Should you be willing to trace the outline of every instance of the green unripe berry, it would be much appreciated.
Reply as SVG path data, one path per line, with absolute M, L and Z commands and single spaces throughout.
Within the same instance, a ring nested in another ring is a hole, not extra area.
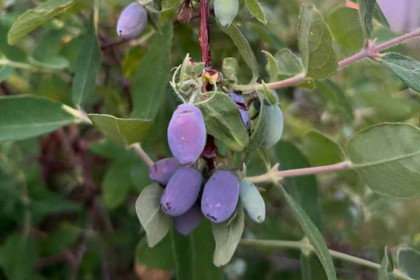
M 246 180 L 242 180 L 240 184 L 240 197 L 242 201 L 245 210 L 249 217 L 254 221 L 258 223 L 262 223 L 265 219 L 266 210 L 265 207 L 265 203 L 260 193 L 256 187 L 250 182 Z
M 221 25 L 224 27 L 229 26 L 237 15 L 239 7 L 239 3 L 238 0 L 215 0 L 214 3 L 214 9 L 216 17 Z

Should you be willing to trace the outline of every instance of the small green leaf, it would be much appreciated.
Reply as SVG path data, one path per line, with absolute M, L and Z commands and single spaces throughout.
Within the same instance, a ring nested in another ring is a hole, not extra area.
M 41 4 L 37 7 L 29 10 L 21 15 L 17 19 L 10 29 L 8 35 L 8 44 L 13 45 L 20 41 L 22 38 L 35 29 L 49 21 L 64 12 L 76 2 L 73 0 L 50 0 Z
M 333 41 L 329 30 L 321 14 L 314 6 L 302 5 L 299 18 L 298 39 L 298 44 L 302 57 L 307 77 L 319 80 L 325 79 L 335 74 L 338 67 L 337 55 L 333 47 Z
M 303 209 L 288 193 L 282 186 L 278 184 L 277 186 L 284 196 L 288 204 L 292 211 L 312 245 L 320 261 L 323 266 L 329 280 L 336 280 L 336 274 L 333 262 L 331 257 L 327 246 L 321 234 L 315 225 L 308 216 Z
M 232 40 L 245 62 L 252 72 L 253 82 L 257 79 L 259 75 L 259 70 L 257 61 L 251 47 L 246 39 L 238 28 L 232 24 L 227 27 L 218 26 L 219 28 L 229 36 Z
M 170 228 L 172 223 L 171 218 L 163 213 L 160 209 L 160 200 L 163 190 L 159 185 L 153 184 L 144 188 L 137 200 L 135 206 L 137 215 L 139 219 L 141 224 L 146 232 L 149 247 L 153 247 L 161 241 L 165 237 L 168 232 Z
M 38 250 L 37 246 L 36 241 L 31 235 L 20 235 L 17 234 L 13 235 L 9 235 L 3 244 L 1 248 L 0 254 L 0 265 L 7 279 L 20 280 L 28 280 L 33 279 L 35 272 L 35 267 L 38 254 Z
M 384 254 L 379 271 L 379 275 L 378 279 L 381 280 L 392 280 L 394 279 L 393 274 L 394 267 L 393 262 L 392 255 L 388 247 L 385 247 Z
M 382 63 L 386 66 L 404 82 L 407 86 L 416 91 L 420 93 L 420 62 L 415 60 L 410 57 L 405 56 L 398 53 L 386 53 L 382 58 Z
M 175 262 L 174 257 L 172 253 L 172 238 L 168 234 L 161 242 L 152 248 L 148 246 L 147 238 L 142 238 L 138 243 L 136 247 L 135 256 L 135 260 L 137 264 L 145 265 L 148 269 L 154 269 L 171 270 L 175 268 Z
M 139 142 L 143 141 L 148 135 L 151 129 L 153 123 L 149 120 L 135 119 L 123 119 L 114 117 L 114 116 L 102 114 L 88 114 L 89 117 L 94 125 L 98 129 L 108 137 L 114 140 L 122 143 L 128 145 Z
M 113 209 L 121 205 L 124 201 L 132 185 L 132 181 L 130 171 L 131 164 L 126 161 L 119 160 L 114 162 L 106 172 L 103 182 L 103 190 L 102 194 L 104 199 L 104 203 L 108 208 Z
M 345 7 L 340 7 L 329 14 L 326 20 L 333 36 L 336 44 L 342 48 L 348 50 L 354 51 L 358 51 L 363 48 L 364 42 L 363 31 L 359 21 L 359 16 L 357 11 L 353 9 Z
M 316 85 L 317 90 L 324 99 L 333 105 L 332 107 L 344 116 L 346 120 L 351 121 L 354 119 L 353 110 L 351 105 L 343 89 L 337 84 L 330 80 L 328 80 L 321 82 L 317 82 Z
M 259 105 L 260 103 L 258 115 L 255 116 L 256 119 L 251 121 L 251 134 L 248 148 L 250 149 L 248 150 L 255 150 L 263 146 L 265 137 L 266 123 L 267 122 L 266 117 L 266 107 L 264 95 L 258 93 Z M 250 112 L 250 117 L 254 119 L 254 116 L 252 116 L 252 112 Z
M 258 2 L 257 0 L 245 0 L 245 4 L 247 8 L 254 17 L 264 24 L 267 24 L 267 20 L 264 12 L 261 6 Z
M 208 98 L 206 101 L 197 104 L 203 114 L 206 126 L 207 133 L 224 143 L 229 149 L 236 151 L 243 151 L 249 142 L 248 134 L 236 105 L 226 94 L 219 92 L 211 92 L 207 94 Z
M 359 11 L 361 25 L 363 29 L 363 33 L 364 33 L 366 39 L 369 39 L 371 35 L 372 31 L 372 21 L 375 10 L 376 2 L 376 0 L 358 0 L 359 6 L 358 12 Z
M 270 78 L 269 79 L 270 82 L 273 82 L 278 80 L 278 76 L 280 71 L 279 66 L 275 57 L 270 53 L 266 51 L 262 51 L 263 53 L 266 57 L 267 61 L 266 70 L 269 75 Z
M 305 154 L 313 166 L 328 165 L 336 163 L 341 162 L 343 157 L 343 152 L 340 146 L 330 138 L 321 132 L 313 130 L 308 133 L 303 137 L 302 144 L 302 149 Z
M 290 77 L 304 72 L 304 67 L 300 58 L 295 55 L 290 49 L 284 48 L 280 50 L 275 54 L 275 56 L 279 69 L 279 74 L 285 76 Z
M 420 252 L 417 251 L 411 248 L 402 248 L 398 250 L 397 255 L 398 265 L 401 271 L 405 272 L 408 276 L 414 279 L 420 279 Z
M 408 198 L 420 195 L 420 129 L 407 124 L 391 123 L 372 126 L 355 134 L 348 144 L 347 151 L 349 157 L 355 169 L 367 185 L 373 190 L 384 195 L 400 198 Z
M 148 46 L 148 50 L 140 62 L 140 63 L 134 78 L 131 90 L 133 98 L 133 109 L 132 116 L 136 118 L 149 119 L 155 119 L 161 104 L 163 102 L 167 84 L 170 76 L 171 63 L 170 54 L 172 43 L 173 31 L 173 27 L 171 23 L 167 23 L 162 29 L 162 34 L 156 34 Z
M 216 246 L 213 258 L 213 262 L 217 267 L 225 265 L 230 261 L 233 256 L 240 241 L 244 228 L 244 212 L 243 207 L 241 202 L 239 202 L 237 208 L 235 215 L 233 219 L 223 223 L 217 224 L 213 224 L 213 235 L 215 240 Z
M 231 82 L 235 83 L 238 81 L 237 77 L 239 70 L 239 66 L 238 62 L 236 58 L 228 57 L 223 60 L 222 68 L 223 78 L 226 79 Z
M 95 32 L 93 19 L 89 25 L 87 33 L 82 41 L 79 55 L 77 61 L 75 69 L 75 75 L 73 80 L 72 89 L 72 101 L 75 106 L 80 106 L 86 98 L 92 94 L 95 86 L 96 80 L 96 76 L 97 72 L 100 67 L 101 63 L 101 53 L 98 42 Z
M 57 102 L 31 95 L 19 95 L 15 96 L 0 97 L 0 110 L 1 114 L 0 119 L 0 141 L 16 140 L 20 140 L 41 135 L 42 134 L 50 132 L 68 124 L 76 122 L 76 119 L 64 109 L 63 105 Z

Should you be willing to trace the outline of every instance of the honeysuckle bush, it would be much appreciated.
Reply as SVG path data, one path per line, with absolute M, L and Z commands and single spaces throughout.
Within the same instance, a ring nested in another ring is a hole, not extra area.
M 361 0 L 357 2 L 338 0 L 323 1 L 227 0 L 142 0 L 135 2 L 127 0 L 91 1 L 73 0 L 17 1 L 0 1 L 0 267 L 0 278 L 17 279 L 246 279 L 420 279 L 420 229 L 418 208 L 420 189 L 420 65 L 416 37 L 420 37 L 419 14 L 402 8 L 414 1 Z

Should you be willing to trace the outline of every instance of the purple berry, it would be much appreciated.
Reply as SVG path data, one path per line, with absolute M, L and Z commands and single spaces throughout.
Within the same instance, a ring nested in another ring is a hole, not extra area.
M 174 219 L 174 223 L 175 227 L 178 231 L 179 232 L 184 235 L 187 235 L 197 227 L 198 227 L 202 220 L 203 216 L 197 203 L 193 207 L 184 214 L 180 216 L 175 217 Z
M 201 202 L 201 211 L 208 219 L 215 223 L 221 223 L 227 220 L 234 212 L 238 203 L 239 191 L 239 180 L 232 172 L 221 170 L 213 174 L 209 179 L 205 185 Z
M 193 168 L 188 166 L 179 168 L 176 172 L 170 179 L 162 195 L 160 204 L 162 211 L 168 215 L 173 216 L 179 216 L 185 213 L 193 206 L 197 199 L 201 188 L 202 176 L 200 172 Z
M 248 131 L 250 130 L 250 121 L 249 117 L 248 110 L 245 104 L 244 98 L 240 95 L 236 93 L 232 92 L 231 92 L 227 94 L 229 95 L 229 97 L 234 101 L 242 118 L 243 122 L 245 126 Z
M 134 38 L 138 36 L 142 32 L 146 26 L 147 22 L 147 13 L 145 8 L 141 5 L 135 2 L 133 2 L 126 7 L 122 12 L 118 20 L 117 27 L 117 33 L 119 37 L 127 39 L 128 38 Z
M 149 175 L 150 179 L 162 185 L 166 185 L 170 179 L 180 167 L 181 166 L 179 162 L 174 158 L 165 158 L 154 163 L 154 164 L 149 170 Z
M 198 159 L 204 149 L 206 142 L 206 129 L 202 113 L 197 107 L 191 104 L 181 104 L 175 111 L 170 121 L 168 128 L 168 144 L 173 155 L 183 164 L 192 164 Z

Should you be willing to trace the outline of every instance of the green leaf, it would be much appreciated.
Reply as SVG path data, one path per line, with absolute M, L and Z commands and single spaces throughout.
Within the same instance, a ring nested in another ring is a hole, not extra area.
M 230 261 L 233 256 L 240 241 L 244 228 L 244 212 L 242 203 L 239 201 L 235 215 L 232 219 L 226 222 L 218 224 L 213 224 L 213 234 L 216 245 L 213 257 L 213 262 L 217 267 L 225 265 Z
M 212 230 L 209 222 L 205 221 L 188 236 L 184 236 L 173 230 L 173 236 L 174 252 L 177 266 L 176 271 L 177 279 L 194 280 L 213 280 L 222 279 L 222 270 L 214 266 L 212 260 L 212 256 L 215 246 L 212 236 Z
M 17 18 L 17 19 L 10 29 L 8 35 L 8 44 L 13 45 L 20 41 L 22 38 L 32 31 L 64 12 L 76 2 L 73 0 L 50 0 L 41 4 L 37 7 L 33 9 L 27 11 Z
M 0 264 L 4 273 L 8 279 L 19 280 L 29 280 L 33 279 L 35 272 L 35 266 L 38 253 L 37 246 L 35 239 L 30 235 L 22 235 L 17 234 L 13 235 L 9 235 L 1 247 Z
M 144 188 L 137 200 L 135 206 L 137 215 L 139 219 L 141 224 L 146 232 L 149 247 L 153 247 L 161 241 L 165 237 L 168 232 L 170 228 L 172 223 L 171 218 L 163 213 L 160 209 L 160 198 L 163 192 L 163 190 L 159 185 L 153 184 Z
M 276 61 L 279 68 L 279 74 L 285 76 L 290 77 L 301 73 L 304 72 L 304 67 L 300 58 L 295 55 L 290 49 L 284 48 L 275 53 L 275 57 Z
M 89 25 L 87 33 L 82 41 L 80 51 L 75 68 L 75 75 L 73 80 L 72 89 L 72 100 L 74 105 L 79 106 L 93 93 L 96 81 L 96 76 L 97 72 L 100 67 L 101 63 L 101 53 L 97 38 L 95 32 L 94 24 L 93 19 Z
M 400 248 L 397 253 L 398 267 L 399 265 L 400 270 L 404 272 L 410 277 L 414 279 L 420 279 L 420 252 L 417 251 L 411 248 Z
M 316 178 L 313 174 L 308 176 L 291 177 L 285 178 L 285 184 L 296 202 L 297 201 L 316 226 L 320 229 L 321 227 L 321 212 L 319 204 L 319 193 Z M 280 141 L 275 147 L 275 155 L 279 163 L 282 170 L 296 169 L 310 167 L 308 161 L 298 148 L 291 142 Z
M 388 247 L 385 247 L 384 254 L 379 271 L 379 275 L 378 279 L 381 280 L 392 280 L 394 279 L 393 274 L 394 267 L 392 257 L 392 255 Z
M 336 163 L 341 162 L 343 157 L 343 152 L 340 146 L 330 138 L 321 132 L 313 130 L 308 133 L 303 137 L 302 142 L 302 149 L 305 154 L 313 166 L 317 166 L 328 165 Z
M 336 9 L 330 14 L 328 16 L 326 20 L 334 38 L 334 42 L 339 46 L 344 49 L 354 51 L 358 51 L 362 49 L 364 45 L 363 31 L 359 21 L 359 16 L 357 11 L 353 9 L 345 7 L 341 7 Z
M 227 81 L 232 82 L 236 83 L 238 79 L 237 80 L 237 76 L 239 71 L 239 64 L 236 58 L 228 57 L 226 59 L 225 57 L 223 61 L 222 68 L 223 78 L 229 80 Z
M 384 195 L 400 198 L 408 198 L 420 195 L 420 129 L 407 124 L 391 123 L 372 126 L 355 134 L 348 144 L 347 151 L 349 157 L 355 169 L 367 185 L 373 190 Z
M 207 94 L 208 98 L 206 101 L 197 104 L 197 105 L 203 114 L 206 127 L 207 133 L 224 143 L 229 149 L 236 151 L 243 151 L 249 142 L 248 134 L 239 112 L 234 102 L 226 94 L 219 92 L 211 92 Z
M 263 53 L 266 57 L 267 61 L 266 70 L 269 75 L 269 81 L 272 82 L 277 81 L 278 77 L 280 71 L 279 66 L 275 57 L 270 53 L 266 51 L 262 51 Z
M 369 39 L 371 35 L 372 31 L 372 21 L 375 10 L 376 2 L 376 0 L 358 0 L 359 6 L 359 12 L 360 20 L 364 35 L 366 39 Z
M 148 246 L 147 238 L 142 238 L 139 242 L 136 247 L 135 260 L 137 264 L 145 265 L 148 269 L 156 269 L 171 270 L 175 268 L 175 260 L 172 251 L 173 244 L 170 235 L 167 235 L 161 242 L 152 248 Z
M 173 27 L 171 23 L 167 23 L 162 29 L 162 34 L 156 34 L 148 46 L 148 50 L 140 62 L 139 66 L 135 75 L 131 89 L 133 100 L 133 109 L 132 116 L 136 118 L 149 119 L 153 120 L 156 116 L 162 102 L 163 102 L 166 88 L 170 77 L 171 61 L 171 51 L 173 32 Z
M 257 0 L 245 0 L 245 4 L 247 8 L 254 17 L 264 24 L 267 24 L 267 20 L 265 16 L 265 14 L 261 6 L 258 2 Z
M 121 205 L 124 201 L 132 185 L 132 181 L 130 171 L 131 164 L 126 161 L 119 160 L 114 162 L 106 172 L 103 182 L 103 190 L 102 194 L 104 199 L 104 203 L 108 208 L 113 209 Z
M 267 122 L 265 110 L 266 110 L 266 107 L 264 95 L 260 94 L 258 94 L 258 98 L 260 103 L 259 110 L 259 112 L 256 118 L 256 120 L 252 120 L 251 125 L 251 134 L 248 149 L 251 150 L 255 150 L 263 146 L 265 138 L 266 122 Z M 250 118 L 252 114 L 250 111 Z
M 0 97 L 0 110 L 1 114 L 0 119 L 0 141 L 16 140 L 20 140 L 41 135 L 42 134 L 50 132 L 68 124 L 76 122 L 76 119 L 70 114 L 66 110 L 63 106 L 63 104 L 43 98 L 31 95 L 20 95 L 16 96 Z
M 386 53 L 382 58 L 382 63 L 386 66 L 404 82 L 407 86 L 416 91 L 420 93 L 420 62 L 415 60 L 410 57 L 405 56 L 398 53 Z
M 301 53 L 307 77 L 322 80 L 334 75 L 337 71 L 338 65 L 337 55 L 333 47 L 333 41 L 329 30 L 320 12 L 313 6 L 302 5 L 299 18 L 298 39 L 298 46 Z
M 239 29 L 232 24 L 227 27 L 218 26 L 219 28 L 231 38 L 245 62 L 252 72 L 252 80 L 254 81 L 258 78 L 259 74 L 259 70 L 257 61 L 250 45 Z
M 326 273 L 329 280 L 337 280 L 334 265 L 327 246 L 321 234 L 315 225 L 311 220 L 304 210 L 288 193 L 282 186 L 278 184 L 277 186 L 284 196 L 292 212 L 297 219 L 302 228 L 313 247 Z
M 153 123 L 149 120 L 135 119 L 123 119 L 114 117 L 114 116 L 102 114 L 89 114 L 88 116 L 91 120 L 95 127 L 98 129 L 108 137 L 123 144 L 128 145 L 139 142 L 143 141 L 148 135 L 151 129 Z
M 317 82 L 316 85 L 317 90 L 323 98 L 333 105 L 332 107 L 344 116 L 346 120 L 351 121 L 354 119 L 353 110 L 351 105 L 343 89 L 331 80 L 327 80 L 322 82 Z

